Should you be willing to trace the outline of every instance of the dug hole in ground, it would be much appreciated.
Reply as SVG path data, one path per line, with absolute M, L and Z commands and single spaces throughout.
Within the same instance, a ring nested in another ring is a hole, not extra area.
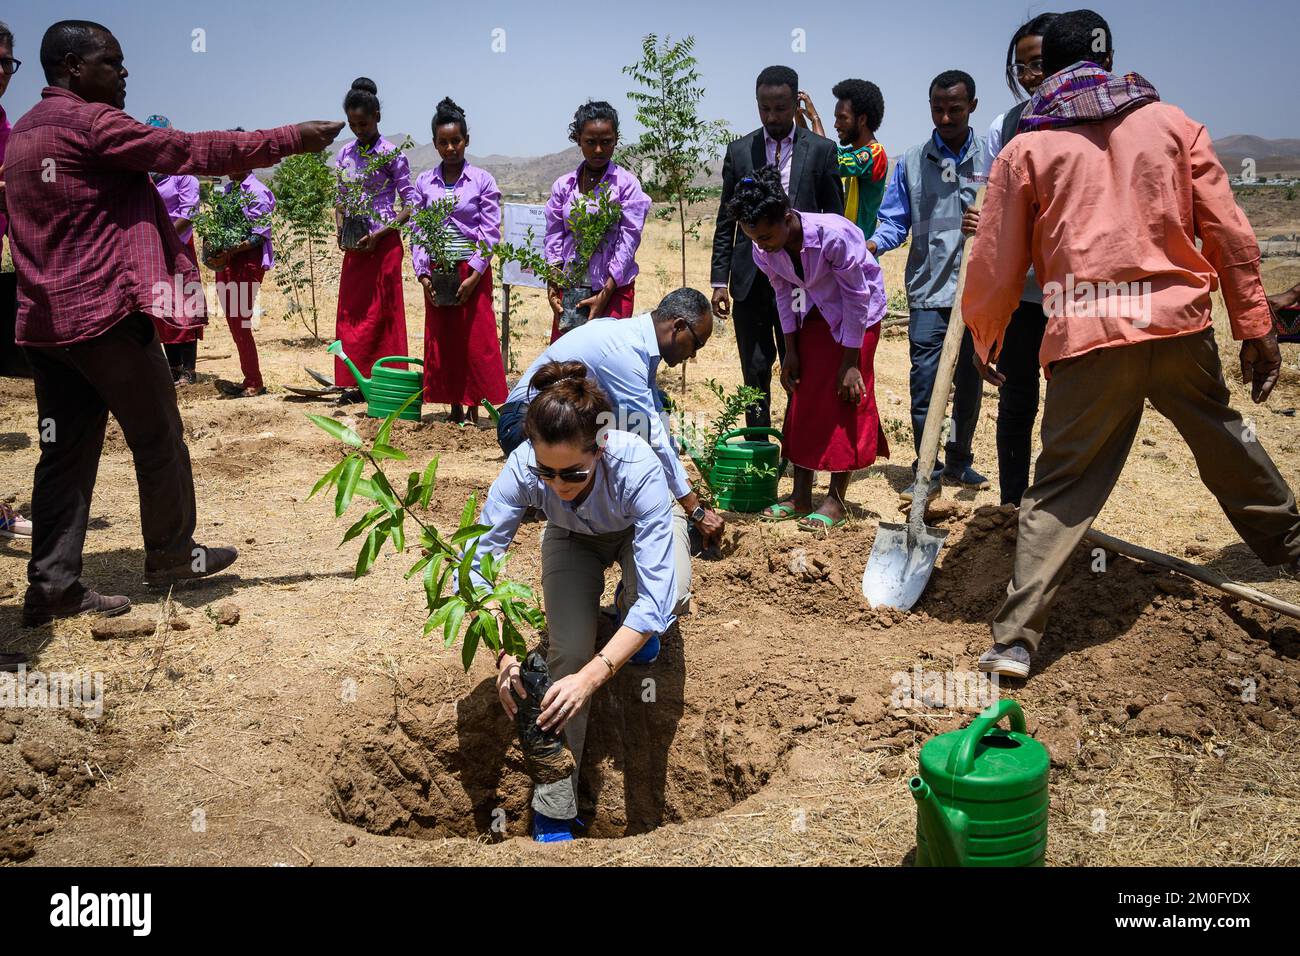
M 420 637 L 424 593 L 401 577 L 409 561 L 386 555 L 366 578 L 353 582 L 354 546 L 337 547 L 348 522 L 305 493 L 338 458 L 338 446 L 304 417 L 306 411 L 352 418 L 365 436 L 377 427 L 358 406 L 340 409 L 288 397 L 279 385 L 307 383 L 301 364 L 328 371 L 331 363 L 269 288 L 258 341 L 270 394 L 250 400 L 223 400 L 212 380 L 237 376 L 230 336 L 218 317 L 200 346 L 200 383 L 180 392 L 199 500 L 199 541 L 241 547 L 233 571 L 168 597 L 143 591 L 135 473 L 119 429 L 110 423 L 87 539 L 85 578 L 101 590 L 132 595 L 134 611 L 96 639 L 92 623 L 73 620 L 31 632 L 19 628 L 27 545 L 0 540 L 0 638 L 37 655 L 39 671 L 102 674 L 104 713 L 98 720 L 77 710 L 5 707 L 0 713 L 0 859 L 7 864 L 322 864 L 715 863 L 898 864 L 912 861 L 916 809 L 906 787 L 924 740 L 967 723 L 976 708 L 931 707 L 925 674 L 972 670 L 1010 574 L 1016 527 L 993 491 L 946 491 L 948 541 L 928 590 L 912 613 L 870 610 L 858 585 L 880 520 L 898 521 L 897 491 L 908 482 L 907 338 L 891 330 L 877 352 L 877 396 L 895 456 L 853 476 L 851 523 L 824 538 L 731 515 L 725 558 L 695 563 L 694 612 L 669 633 L 656 665 L 627 667 L 594 698 L 579 796 L 593 839 L 543 847 L 525 839 L 529 784 L 510 723 L 496 700 L 490 654 L 463 673 L 459 651 Z M 1100 575 L 1080 548 L 1027 685 L 1005 685 L 1052 754 L 1049 864 L 1296 863 L 1299 859 L 1300 632 L 1293 622 L 1175 576 L 1114 556 Z M 1151 411 L 1099 529 L 1192 560 L 1295 602 L 1300 588 L 1259 565 L 1222 517 L 1175 430 Z M 450 426 L 444 408 L 427 408 L 424 423 L 398 422 L 393 439 L 417 468 L 441 455 L 433 522 L 453 525 L 469 492 L 483 496 L 502 463 L 492 432 Z M 37 453 L 31 383 L 0 378 L 0 493 L 26 509 Z M 1293 356 L 1270 405 L 1254 408 L 1237 382 L 1232 395 L 1290 481 L 1300 475 L 1296 420 L 1300 381 Z M 726 325 L 690 368 L 685 408 L 712 410 L 704 379 L 739 384 L 734 338 Z M 643 246 L 636 301 L 645 309 L 672 287 L 671 225 L 652 223 Z M 521 366 L 543 349 L 551 322 L 539 293 L 526 293 L 514 345 Z M 510 575 L 539 587 L 539 524 L 524 525 L 511 552 Z M 986 391 L 975 465 L 994 473 L 995 393 Z M 422 355 L 420 289 L 406 276 L 410 354 Z M 709 235 L 687 246 L 696 286 L 706 286 Z M 336 290 L 338 251 L 324 251 L 326 315 Z M 1296 282 L 1300 268 L 1265 266 L 1270 288 Z M 900 288 L 902 257 L 884 258 L 887 287 Z M 1227 364 L 1235 353 L 1218 308 L 1219 343 Z M 661 381 L 677 397 L 677 371 Z

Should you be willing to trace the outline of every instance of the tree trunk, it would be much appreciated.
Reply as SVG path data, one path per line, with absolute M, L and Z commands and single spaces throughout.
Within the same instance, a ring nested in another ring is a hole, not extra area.
M 685 246 L 686 238 L 685 215 L 686 210 L 683 199 L 679 197 L 678 201 L 681 244 L 681 284 L 683 288 L 687 285 L 686 265 L 686 251 Z M 682 362 L 681 395 L 685 398 L 687 387 L 687 369 L 688 361 Z
M 308 258 L 312 308 L 312 334 L 317 343 L 321 342 L 319 335 L 314 270 L 314 246 L 310 230 L 307 237 L 308 241 Z

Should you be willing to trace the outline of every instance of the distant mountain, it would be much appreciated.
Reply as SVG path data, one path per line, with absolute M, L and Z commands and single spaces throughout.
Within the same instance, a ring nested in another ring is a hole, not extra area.
M 1255 160 L 1257 174 L 1300 171 L 1300 139 L 1268 139 L 1252 135 L 1233 135 L 1214 140 L 1213 146 L 1219 159 L 1231 175 L 1240 174 L 1244 160 L 1251 159 Z

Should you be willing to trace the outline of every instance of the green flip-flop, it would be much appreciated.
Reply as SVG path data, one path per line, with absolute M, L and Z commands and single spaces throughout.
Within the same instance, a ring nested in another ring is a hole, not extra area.
M 846 524 L 847 516 L 834 521 L 825 514 L 818 512 L 814 512 L 805 516 L 798 526 L 800 531 L 815 533 L 828 531 Z
M 775 503 L 761 513 L 762 520 L 778 523 L 807 517 L 807 513 L 800 512 L 792 505 L 784 503 Z

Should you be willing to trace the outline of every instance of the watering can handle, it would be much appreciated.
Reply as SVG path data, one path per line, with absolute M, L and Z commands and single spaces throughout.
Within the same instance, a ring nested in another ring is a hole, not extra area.
M 779 430 L 768 427 L 745 427 L 736 429 L 721 436 L 718 440 L 718 444 L 724 444 L 733 438 L 744 437 L 750 435 L 765 435 L 773 437 L 783 444 L 784 439 L 782 434 Z
M 409 356 L 404 357 L 400 356 L 390 356 L 379 359 L 372 365 L 372 375 L 373 369 L 381 366 L 389 362 L 401 362 L 418 364 L 423 366 L 423 359 Z
M 1024 714 L 1019 704 L 1015 700 L 1007 698 L 1000 701 L 980 714 L 965 731 L 957 745 L 950 753 L 947 769 L 948 773 L 954 776 L 965 775 L 973 770 L 976 747 L 986 734 L 991 729 L 1006 716 L 1010 715 L 1010 727 L 1013 732 L 1026 733 L 1026 724 Z

